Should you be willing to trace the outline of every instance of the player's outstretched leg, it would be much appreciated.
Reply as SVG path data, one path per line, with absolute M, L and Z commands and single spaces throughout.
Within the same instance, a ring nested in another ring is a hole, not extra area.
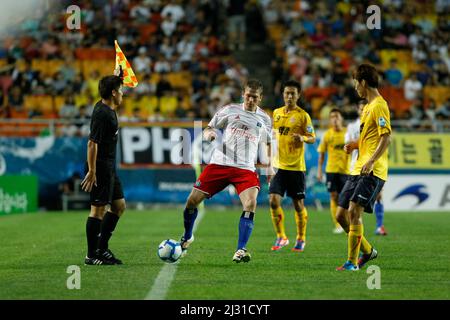
M 238 263 L 243 262 L 250 262 L 251 256 L 246 247 L 251 235 L 252 231 L 254 227 L 254 218 L 256 207 L 256 200 L 258 192 L 258 188 L 250 188 L 240 193 L 240 197 L 243 207 L 243 211 L 240 218 L 239 225 L 239 233 L 237 249 L 233 257 L 233 261 Z
M 180 242 L 182 249 L 182 256 L 186 256 L 189 245 L 194 241 L 193 231 L 195 222 L 198 214 L 198 206 L 207 196 L 206 194 L 196 189 L 192 189 L 191 193 L 187 199 L 186 206 L 183 212 L 184 224 L 184 233 L 181 238 Z

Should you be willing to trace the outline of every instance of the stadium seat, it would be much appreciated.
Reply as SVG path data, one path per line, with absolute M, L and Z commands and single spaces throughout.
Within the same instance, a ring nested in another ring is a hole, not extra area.
M 115 57 L 115 52 L 114 48 L 79 48 L 75 50 L 75 56 L 77 59 L 86 60 L 105 60 L 114 61 Z

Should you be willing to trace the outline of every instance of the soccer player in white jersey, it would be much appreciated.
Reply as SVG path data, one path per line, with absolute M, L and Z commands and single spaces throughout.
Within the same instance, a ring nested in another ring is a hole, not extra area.
M 212 141 L 217 138 L 217 130 L 223 129 L 222 140 L 213 152 L 211 160 L 195 183 L 186 203 L 186 207 L 184 211 L 184 224 L 185 232 L 181 239 L 181 243 L 184 256 L 188 247 L 194 241 L 193 228 L 197 214 L 197 207 L 205 199 L 211 197 L 231 184 L 235 187 L 241 201 L 243 209 L 239 224 L 239 235 L 237 249 L 233 257 L 234 262 L 250 262 L 251 256 L 246 247 L 253 228 L 257 196 L 260 189 L 259 179 L 256 171 L 255 164 L 258 152 L 258 144 L 263 143 L 267 144 L 269 156 L 272 131 L 271 118 L 259 106 L 262 99 L 262 83 L 257 80 L 249 80 L 243 89 L 243 103 L 229 104 L 218 110 L 203 133 L 204 140 Z
M 347 128 L 347 132 L 345 138 L 345 143 L 358 140 L 360 135 L 360 117 L 364 108 L 365 102 L 367 101 L 363 100 L 359 102 L 358 109 L 358 118 L 354 121 L 348 124 Z M 382 190 L 378 195 L 374 206 L 374 210 L 376 219 L 376 224 L 375 235 L 387 235 L 384 225 L 384 206 L 382 200 Z M 358 157 L 358 149 L 352 151 L 351 158 L 350 171 L 352 171 Z

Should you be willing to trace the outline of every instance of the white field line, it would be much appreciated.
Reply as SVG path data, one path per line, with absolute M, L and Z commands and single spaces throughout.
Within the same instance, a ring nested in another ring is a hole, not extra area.
M 152 287 L 145 298 L 145 300 L 164 300 L 177 271 L 177 266 L 179 262 L 172 264 L 166 263 L 164 264 L 154 282 Z M 193 234 L 194 234 L 205 213 L 204 207 L 200 207 L 199 212 L 194 225 L 193 230 Z

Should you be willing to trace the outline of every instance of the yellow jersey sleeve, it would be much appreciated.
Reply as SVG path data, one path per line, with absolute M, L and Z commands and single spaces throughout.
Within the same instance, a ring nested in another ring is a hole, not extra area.
M 378 135 L 381 136 L 387 133 L 391 133 L 392 129 L 391 128 L 390 117 L 390 113 L 388 107 L 386 103 L 381 103 L 375 108 L 374 109 L 373 116 L 377 126 L 378 131 Z
M 305 119 L 304 132 L 303 134 L 307 136 L 315 137 L 315 133 L 311 118 L 308 113 L 304 112 Z

